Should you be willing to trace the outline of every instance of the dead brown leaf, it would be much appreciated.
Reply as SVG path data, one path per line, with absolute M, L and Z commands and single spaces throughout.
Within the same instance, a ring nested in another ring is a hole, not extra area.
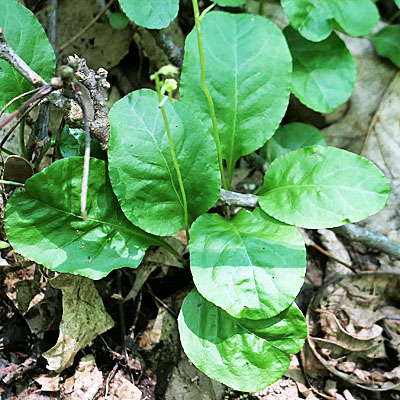
M 102 333 L 113 327 L 114 324 L 112 319 L 105 310 L 102 300 L 97 291 L 92 280 L 83 277 L 66 274 L 61 274 L 49 281 L 52 286 L 59 289 L 63 292 L 63 314 L 59 332 L 59 337 L 56 345 L 42 355 L 47 359 L 49 369 L 59 372 L 71 365 L 77 352 L 91 343 L 93 339 Z
M 142 400 L 142 392 L 132 383 L 125 378 L 122 371 L 118 371 L 114 378 L 111 382 L 109 386 L 109 394 L 105 397 L 102 398 L 102 400 L 121 400 L 125 399 L 130 400 Z
M 33 379 L 41 385 L 41 391 L 51 391 L 49 392 L 55 391 L 59 391 L 60 389 L 60 376 L 58 375 L 51 377 L 47 375 L 41 375 L 38 377 Z
M 87 355 L 80 360 L 78 367 L 74 375 L 66 380 L 62 386 L 63 400 L 93 400 L 97 393 L 102 388 L 103 382 L 103 375 L 98 369 L 93 355 Z
M 400 300 L 400 293 L 398 289 L 400 282 L 400 274 L 372 273 L 361 273 L 357 275 L 345 277 L 324 285 L 315 295 L 309 307 L 307 314 L 307 319 L 309 323 L 310 335 L 307 340 L 314 354 L 327 370 L 349 383 L 361 387 L 379 391 L 388 390 L 395 387 L 398 383 L 397 379 L 388 382 L 391 364 L 400 354 L 387 354 L 384 345 L 386 339 L 383 328 L 378 323 L 398 322 L 396 318 L 400 313 L 397 307 Z

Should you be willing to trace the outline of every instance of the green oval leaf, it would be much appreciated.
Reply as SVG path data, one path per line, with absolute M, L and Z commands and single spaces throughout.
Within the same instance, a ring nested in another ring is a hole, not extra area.
M 286 154 L 275 160 L 267 170 L 263 186 L 265 194 L 259 197 L 259 204 L 264 211 L 275 218 L 286 223 L 312 229 L 336 227 L 349 222 L 357 222 L 374 214 L 384 207 L 390 191 L 389 183 L 378 167 L 365 158 L 344 150 L 331 147 L 315 146 L 310 146 Z
M 370 33 L 379 21 L 379 13 L 377 8 L 374 3 L 368 0 L 281 0 L 282 7 L 289 20 L 292 27 L 298 30 L 302 36 L 311 41 L 320 41 L 325 39 L 332 33 L 332 28 L 337 27 L 349 35 L 354 36 L 361 36 Z
M 220 6 L 231 7 L 237 7 L 242 5 L 246 3 L 246 0 L 214 0 L 212 1 Z
M 121 7 L 126 15 L 134 22 L 139 25 L 149 29 L 159 29 L 166 28 L 177 16 L 179 9 L 179 0 L 119 0 Z
M 55 71 L 56 63 L 54 52 L 44 30 L 32 12 L 14 0 L 0 0 L 0 27 L 3 28 L 5 38 L 9 44 L 24 61 L 38 74 L 45 80 L 50 80 Z M 9 64 L 4 60 L 0 60 L 0 79 L 1 83 L 0 98 L 0 109 L 4 106 L 12 99 L 19 95 L 32 89 L 34 87 L 26 80 Z M 21 100 L 8 107 L 9 112 L 16 110 L 23 100 Z
M 326 145 L 325 139 L 320 130 L 311 125 L 295 122 L 280 127 L 260 151 L 260 156 L 264 158 L 269 163 L 270 163 L 280 156 L 294 150 L 311 145 Z
M 327 113 L 331 112 L 349 99 L 352 93 L 355 84 L 357 72 L 354 59 L 344 43 L 336 33 L 332 33 L 327 39 L 316 43 L 308 41 L 292 28 L 288 27 L 284 31 L 293 59 L 292 92 L 303 104 L 312 109 L 323 113 Z
M 192 226 L 189 246 L 191 270 L 196 287 L 204 297 L 236 318 L 263 319 L 276 315 L 289 306 L 294 300 L 303 283 L 306 263 L 305 248 L 301 235 L 294 226 L 289 226 L 271 218 L 258 208 L 252 213 L 243 210 L 231 220 L 227 221 L 218 214 L 203 214 Z
M 5 214 L 5 226 L 8 239 L 15 250 L 30 259 L 54 271 L 82 275 L 92 279 L 99 279 L 105 276 L 112 270 L 123 267 L 138 267 L 148 247 L 156 244 L 160 245 L 160 241 L 131 224 L 122 213 L 107 178 L 107 170 L 104 162 L 97 159 L 91 159 L 88 189 L 87 206 L 88 220 L 84 222 L 80 210 L 80 203 L 83 163 L 82 156 L 60 160 L 26 181 L 25 191 L 16 191 L 8 201 Z
M 156 92 L 145 89 L 130 93 L 114 105 L 109 114 L 111 126 L 111 134 L 108 153 L 110 178 L 113 188 L 126 215 L 134 224 L 151 233 L 159 235 L 170 235 L 179 230 L 184 224 L 183 204 L 177 176 L 173 164 L 166 132 Z M 220 176 L 214 141 L 198 119 L 194 117 L 192 111 L 179 102 L 172 104 L 167 100 L 165 107 L 172 133 L 172 137 L 186 193 L 190 223 L 214 205 L 220 195 Z
M 374 41 L 376 48 L 377 53 L 381 56 L 389 58 L 399 69 L 400 67 L 400 25 L 389 25 L 384 28 L 370 38 Z
M 110 25 L 115 29 L 124 29 L 128 26 L 129 20 L 125 14 L 121 12 L 115 12 L 111 14 L 109 18 Z
M 83 130 L 75 128 L 70 128 L 69 126 L 65 126 L 60 135 L 58 146 L 58 153 L 59 158 L 66 158 L 78 156 L 83 156 L 85 151 L 85 142 L 86 138 L 85 133 Z M 91 138 L 90 146 L 90 150 L 91 157 L 106 160 L 106 152 L 102 149 L 98 140 Z
M 72 128 L 65 126 L 60 135 L 58 146 L 60 153 L 63 158 L 66 158 L 78 156 L 84 156 L 85 140 L 86 140 L 85 136 L 85 132 L 80 129 Z
M 399 9 L 400 7 L 400 0 L 394 0 L 396 4 L 398 7 Z
M 185 352 L 194 365 L 210 377 L 240 391 L 253 392 L 263 389 L 277 380 L 285 373 L 289 366 L 291 354 L 297 353 L 303 345 L 307 334 L 307 326 L 304 317 L 295 304 L 273 318 L 256 320 L 236 319 L 206 300 L 194 288 L 184 301 L 178 319 L 179 331 L 182 345 Z
M 291 57 L 285 39 L 280 31 L 274 24 L 263 17 L 245 14 L 230 14 L 222 12 L 210 12 L 200 21 L 204 46 L 206 73 L 206 81 L 214 101 L 223 157 L 227 160 L 228 176 L 232 175 L 235 164 L 239 157 L 248 154 L 262 146 L 270 138 L 277 128 L 286 110 L 288 104 L 291 70 Z M 181 98 L 206 124 L 211 133 L 212 129 L 208 103 L 200 83 L 200 63 L 198 53 L 197 34 L 195 30 L 188 35 L 186 40 L 184 61 L 181 80 Z

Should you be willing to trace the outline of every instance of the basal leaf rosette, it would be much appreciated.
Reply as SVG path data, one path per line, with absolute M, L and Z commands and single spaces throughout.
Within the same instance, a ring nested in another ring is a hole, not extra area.
M 277 380 L 286 372 L 290 363 L 290 355 L 298 352 L 303 345 L 307 334 L 307 325 L 304 317 L 295 304 L 292 305 L 273 318 L 256 320 L 236 319 L 204 298 L 194 288 L 184 301 L 178 319 L 180 338 L 184 351 L 197 368 L 210 377 L 240 391 L 253 392 L 263 389 Z
M 150 233 L 157 235 L 170 235 L 178 231 L 185 224 L 183 202 L 178 180 L 170 149 L 167 135 L 156 92 L 146 89 L 142 89 L 129 94 L 115 103 L 109 114 L 111 129 L 108 155 L 110 180 L 125 215 L 136 225 Z M 211 135 L 187 107 L 180 102 L 172 103 L 168 100 L 164 105 L 171 129 L 172 139 L 186 194 L 190 223 L 213 206 L 218 199 L 220 192 L 220 175 L 215 144 Z
M 274 220 L 258 208 L 253 213 L 243 210 L 231 220 L 226 220 L 218 214 L 203 214 L 192 226 L 189 248 L 191 270 L 196 288 L 205 298 L 224 310 L 235 318 L 262 319 L 273 317 L 292 304 L 303 283 L 306 263 L 305 247 L 301 235 L 296 228 Z
M 333 147 L 315 146 L 309 146 L 286 154 L 276 159 L 270 166 L 265 176 L 262 194 L 259 198 L 260 207 L 268 214 L 285 223 L 312 229 L 337 227 L 348 222 L 358 222 L 376 213 L 384 207 L 389 196 L 390 186 L 386 178 L 377 166 L 365 158 L 350 152 Z
M 57 161 L 41 172 L 28 179 L 25 184 L 25 190 L 17 190 L 8 201 L 5 213 L 5 227 L 8 239 L 15 250 L 29 259 L 41 264 L 54 271 L 81 275 L 93 279 L 100 279 L 114 269 L 125 267 L 136 268 L 140 263 L 149 245 L 163 245 L 159 239 L 148 234 L 130 223 L 121 211 L 108 179 L 105 161 L 91 158 L 90 163 L 90 171 L 88 185 L 87 208 L 88 220 L 84 222 L 80 209 L 80 202 L 82 181 L 83 157 L 72 157 Z

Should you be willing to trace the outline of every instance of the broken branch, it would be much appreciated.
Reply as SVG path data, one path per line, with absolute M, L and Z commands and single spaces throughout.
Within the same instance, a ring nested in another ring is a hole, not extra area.
M 91 136 L 99 140 L 102 147 L 107 149 L 110 128 L 107 116 L 108 109 L 105 103 L 107 91 L 110 84 L 106 81 L 107 71 L 101 69 L 93 77 L 97 84 L 97 94 L 101 94 L 102 97 L 92 98 L 95 109 L 95 114 L 94 118 L 88 121 L 88 124 Z M 47 82 L 28 66 L 9 45 L 5 39 L 3 29 L 0 27 L 0 58 L 6 61 L 34 86 L 37 87 L 48 85 Z M 82 109 L 76 101 L 65 96 L 58 90 L 54 90 L 48 96 L 49 101 L 54 105 L 61 110 L 64 115 L 67 124 L 71 127 L 84 129 L 83 116 Z M 53 77 L 59 85 L 59 79 Z M 83 75 L 86 70 L 82 67 Z M 89 91 L 92 97 L 93 91 Z M 98 111 L 95 106 L 100 107 Z M 52 89 L 58 89 L 58 86 Z M 80 72 L 78 67 L 77 73 Z

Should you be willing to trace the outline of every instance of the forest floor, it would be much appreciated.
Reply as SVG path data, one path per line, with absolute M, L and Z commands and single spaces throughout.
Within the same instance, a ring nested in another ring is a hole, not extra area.
M 305 283 L 296 301 L 308 320 L 309 335 L 302 351 L 292 357 L 290 368 L 283 378 L 261 392 L 249 394 L 235 392 L 209 379 L 192 365 L 181 350 L 176 320 L 182 301 L 192 288 L 191 274 L 177 259 L 160 249 L 150 249 L 138 271 L 124 268 L 95 283 L 80 277 L 64 283 L 54 278 L 54 273 L 20 256 L 11 247 L 1 250 L 0 267 L 0 400 L 89 400 L 102 399 L 229 400 L 238 399 L 281 400 L 314 399 L 349 400 L 400 399 L 400 262 L 359 243 L 346 240 L 328 230 L 302 230 L 307 247 L 307 270 Z M 321 129 L 328 143 L 363 155 L 377 164 L 390 180 L 393 192 L 385 210 L 363 223 L 369 230 L 380 232 L 400 243 L 400 218 L 398 211 L 400 188 L 400 126 L 398 122 L 400 106 L 400 75 L 391 63 L 378 57 L 370 40 L 342 36 L 357 62 L 358 79 L 351 99 L 332 114 L 322 115 L 307 109 L 292 97 L 284 123 L 298 121 L 311 124 Z M 90 68 L 108 68 L 111 86 L 110 104 L 134 89 L 151 86 L 148 73 L 168 63 L 168 57 L 156 44 L 152 35 L 144 29 L 130 26 L 122 30 L 111 29 L 106 14 L 77 40 L 62 49 L 61 57 L 76 53 L 85 58 Z M 79 31 L 101 11 L 104 2 L 95 0 L 60 1 L 59 44 L 65 43 L 71 31 Z M 233 190 L 245 193 L 253 192 L 262 183 L 263 175 L 249 160 L 241 160 L 235 172 Z M 192 24 L 183 11 L 178 20 L 166 31 L 180 48 Z M 285 24 L 280 6 L 272 0 L 267 2 L 266 14 L 280 25 Z M 182 231 L 171 238 L 183 257 L 187 257 L 187 246 Z M 45 25 L 47 8 L 31 5 L 32 9 Z M 257 8 L 258 1 L 248 1 L 250 10 Z M 70 340 L 78 331 L 82 341 Z M 57 113 L 49 128 L 55 130 Z M 48 363 L 56 367 L 51 372 L 47 367 Z M 92 338 L 94 329 L 100 333 Z

